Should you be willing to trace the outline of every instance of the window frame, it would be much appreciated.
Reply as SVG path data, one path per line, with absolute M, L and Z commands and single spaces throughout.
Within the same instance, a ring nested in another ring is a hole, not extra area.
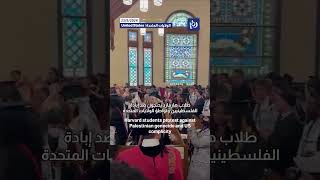
M 255 58 L 260 58 L 260 60 L 267 59 L 269 59 L 268 58 L 272 60 L 272 69 L 269 70 L 272 72 L 280 72 L 280 62 L 281 30 L 281 20 L 282 4 L 282 0 L 275 0 L 274 2 L 275 7 L 273 7 L 275 12 L 274 17 L 274 24 L 270 25 L 253 23 L 218 23 L 210 21 L 210 37 L 212 33 L 212 29 L 216 27 L 223 27 L 232 28 L 236 27 L 241 28 L 249 28 L 251 27 L 258 31 L 262 31 L 266 29 L 269 29 L 273 31 L 273 54 L 269 56 L 262 53 L 261 54 L 256 56 L 251 56 Z M 221 56 L 214 56 L 212 52 L 212 49 L 210 47 L 210 74 L 212 73 L 211 71 L 213 66 L 215 66 L 211 64 L 212 58 L 217 57 L 223 57 Z M 251 66 L 231 66 L 229 67 L 240 68 L 246 68 Z M 258 67 L 262 65 L 263 65 L 262 61 L 259 66 L 253 65 L 253 67 Z M 217 66 L 216 67 L 221 68 L 224 66 Z M 261 13 L 258 17 L 263 16 Z M 258 47 L 263 49 L 263 45 L 260 47 Z M 264 42 L 264 39 L 260 40 Z M 235 56 L 229 56 L 232 57 L 237 57 Z M 243 56 L 246 57 L 251 57 L 249 56 Z M 212 2 L 214 0 L 211 0 L 211 4 Z M 212 42 L 210 38 L 210 43 Z M 257 43 L 261 43 L 260 41 Z M 212 10 L 211 8 L 210 13 Z M 260 51 L 261 49 L 257 50 Z
M 65 76 L 64 73 L 64 49 L 63 35 L 64 33 L 63 28 L 64 28 L 63 24 L 63 20 L 66 19 L 85 19 L 86 21 L 86 52 L 86 61 L 87 59 L 86 66 L 86 77 L 92 74 L 92 1 L 88 0 L 84 0 L 86 7 L 85 6 L 86 12 L 86 14 L 81 16 L 76 16 L 64 15 L 63 13 L 63 9 L 62 5 L 64 0 L 57 0 L 57 15 L 58 15 L 57 19 L 58 45 L 58 68 L 60 72 L 62 72 L 63 76 Z M 81 76 L 74 76 L 72 77 L 65 77 L 68 78 L 81 78 Z
M 188 30 L 184 27 L 176 27 L 172 28 L 166 28 L 164 29 L 163 44 L 164 49 L 163 52 L 164 61 L 163 62 L 163 82 L 167 84 L 166 79 L 166 47 L 167 37 L 166 39 L 167 34 L 180 35 L 196 35 L 197 39 L 197 49 L 195 61 L 195 72 L 194 85 L 197 85 L 198 83 L 198 70 L 199 64 L 198 66 L 199 60 L 199 31 L 190 31 Z M 172 12 L 167 18 L 165 22 L 169 22 L 167 21 L 175 14 L 180 13 L 184 13 L 189 15 L 193 18 L 195 18 L 195 16 L 191 13 L 187 11 L 183 10 L 179 10 Z
M 130 55 L 129 51 L 130 47 L 133 47 L 137 49 L 137 86 L 139 86 L 139 36 L 140 38 L 139 34 L 139 30 L 133 29 L 128 29 L 127 32 L 127 46 L 128 60 L 127 58 L 128 66 L 128 71 L 127 75 L 128 79 L 128 83 L 130 87 L 134 87 L 136 86 L 131 86 L 130 81 Z M 130 37 L 129 36 L 130 32 L 134 32 L 137 33 L 137 37 L 136 42 L 132 41 L 130 41 Z
M 151 87 L 154 83 L 154 73 L 153 69 L 154 65 L 154 51 L 153 44 L 154 40 L 153 35 L 153 31 L 148 31 L 145 33 L 150 33 L 151 35 L 151 42 L 145 42 L 144 39 L 144 35 L 143 38 L 143 51 L 142 55 L 143 59 L 143 85 L 146 86 L 145 83 L 145 68 L 144 64 L 145 60 L 145 55 L 144 50 L 147 49 L 151 49 L 151 56 L 152 54 L 151 59 L 151 85 L 150 85 Z

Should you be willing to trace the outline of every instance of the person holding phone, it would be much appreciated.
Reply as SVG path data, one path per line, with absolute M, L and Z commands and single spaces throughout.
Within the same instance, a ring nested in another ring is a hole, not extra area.
M 188 175 L 188 180 L 206 180 L 210 179 L 210 130 L 209 128 L 210 112 L 197 116 L 192 116 L 195 118 L 196 122 L 191 125 L 193 126 L 189 129 L 188 134 L 190 137 L 190 141 L 194 148 L 189 168 Z

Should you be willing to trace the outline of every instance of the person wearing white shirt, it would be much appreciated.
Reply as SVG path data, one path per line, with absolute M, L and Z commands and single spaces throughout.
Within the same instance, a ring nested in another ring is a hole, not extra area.
M 203 108 L 202 114 L 206 114 L 206 116 L 210 116 L 210 100 L 208 92 L 205 92 L 204 94 L 205 102 Z
M 48 152 L 63 152 L 67 150 L 67 143 L 65 143 L 64 138 L 66 132 L 65 128 L 63 124 L 63 114 L 61 110 L 57 109 L 53 109 L 43 114 L 43 117 L 42 117 L 44 121 L 48 122 L 48 129 L 46 133 L 44 134 L 43 139 L 44 144 L 43 149 L 48 150 L 50 151 Z M 57 162 L 46 161 L 42 161 L 41 163 L 42 169 L 44 173 L 44 177 L 50 180 L 52 179 L 56 180 L 60 180 L 62 175 L 61 168 L 61 163 Z
M 192 106 L 194 106 L 198 98 L 197 94 L 195 89 L 191 88 L 189 90 L 189 95 L 190 93 L 189 97 L 189 101 Z
M 307 124 L 304 128 L 303 134 L 301 139 L 298 151 L 298 155 L 303 156 L 309 156 L 319 154 L 320 156 L 320 141 L 319 143 L 320 137 L 320 116 L 317 120 L 313 120 Z
M 192 155 L 188 173 L 188 180 L 206 180 L 210 179 L 210 129 L 209 124 L 210 116 L 210 112 L 206 112 L 206 114 L 203 114 L 198 117 L 196 117 L 196 123 L 191 125 L 193 126 L 188 130 L 188 135 L 190 136 L 190 140 L 194 147 L 193 155 Z
M 310 100 L 309 98 L 308 111 L 307 117 L 308 117 L 312 119 L 304 128 L 302 136 L 300 142 L 296 159 L 295 158 L 296 163 L 301 170 L 305 172 L 320 173 L 319 162 L 320 164 L 320 113 L 319 108 L 320 110 L 320 104 L 318 100 L 311 98 Z
M 257 129 L 262 137 L 266 139 L 272 134 L 275 125 L 279 115 L 270 99 L 270 97 L 272 90 L 272 82 L 262 79 L 264 80 L 258 80 L 255 82 L 254 89 L 254 95 L 256 103 L 253 113 L 253 120 Z

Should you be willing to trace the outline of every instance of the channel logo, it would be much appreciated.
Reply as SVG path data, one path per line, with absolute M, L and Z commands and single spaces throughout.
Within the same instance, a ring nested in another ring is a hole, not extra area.
M 193 31 L 199 31 L 200 29 L 200 19 L 198 18 L 189 18 L 188 21 L 188 30 Z

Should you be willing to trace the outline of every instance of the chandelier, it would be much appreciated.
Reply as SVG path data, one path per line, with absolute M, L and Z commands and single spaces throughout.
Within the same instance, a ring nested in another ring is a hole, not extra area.
M 123 0 L 123 4 L 128 5 L 132 5 L 133 1 L 134 0 Z
M 154 5 L 157 6 L 161 6 L 163 2 L 163 0 L 154 0 Z
M 149 8 L 149 0 L 140 0 L 140 11 L 143 12 L 148 12 Z M 163 0 L 153 0 L 154 5 L 157 6 L 162 6 L 163 2 Z M 123 4 L 127 5 L 131 5 L 133 4 L 133 0 L 123 0 Z
M 143 12 L 147 12 L 149 8 L 149 6 L 148 8 L 149 4 L 148 0 L 140 0 L 140 11 Z

